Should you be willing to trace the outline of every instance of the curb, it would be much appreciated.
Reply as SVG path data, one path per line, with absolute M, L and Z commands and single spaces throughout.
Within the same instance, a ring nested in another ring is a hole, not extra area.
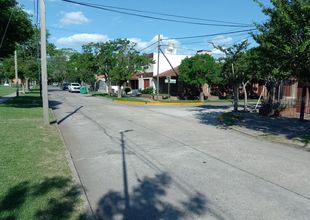
M 81 181 L 81 179 L 77 171 L 74 161 L 72 160 L 72 156 L 70 152 L 67 147 L 66 143 L 58 125 L 56 116 L 54 112 L 55 111 L 51 109 L 51 111 L 55 120 L 56 120 L 55 126 L 64 145 L 65 157 L 67 161 L 69 168 L 70 169 L 73 176 L 73 181 L 82 188 L 81 192 L 81 197 L 84 202 L 84 208 L 86 211 L 86 218 L 91 220 L 95 220 L 97 219 L 94 213 L 87 196 L 86 191 Z
M 134 101 L 118 100 L 113 100 L 111 101 L 120 103 L 129 104 L 134 104 L 147 105 L 145 104 L 152 105 L 200 105 L 204 103 L 202 102 L 161 102 L 145 101 Z

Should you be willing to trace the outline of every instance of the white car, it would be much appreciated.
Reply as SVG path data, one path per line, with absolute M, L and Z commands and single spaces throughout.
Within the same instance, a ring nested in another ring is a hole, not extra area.
M 80 92 L 80 84 L 78 83 L 70 83 L 68 87 L 68 91 L 71 92 Z

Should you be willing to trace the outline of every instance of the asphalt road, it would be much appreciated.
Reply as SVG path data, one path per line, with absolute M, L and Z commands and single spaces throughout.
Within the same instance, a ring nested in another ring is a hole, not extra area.
M 260 219 L 281 220 L 286 219 L 303 220 L 310 219 L 310 153 L 283 145 L 266 142 L 242 135 L 233 131 L 219 128 L 215 119 L 219 111 L 227 111 L 226 107 L 214 105 L 209 107 L 132 105 L 114 103 L 107 99 L 59 91 L 50 91 L 50 101 L 54 107 L 59 126 L 85 189 L 93 211 L 99 219 L 145 219 L 149 220 L 162 219 Z

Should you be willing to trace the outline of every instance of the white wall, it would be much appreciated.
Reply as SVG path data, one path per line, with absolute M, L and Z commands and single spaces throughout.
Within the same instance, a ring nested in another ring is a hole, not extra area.
M 180 65 L 182 60 L 187 57 L 190 57 L 187 55 L 183 55 L 169 54 L 165 54 L 171 64 L 174 68 Z M 166 59 L 163 54 L 160 54 L 159 61 L 159 74 L 163 72 L 171 69 L 171 67 Z M 155 63 L 150 66 L 151 67 L 147 69 L 146 72 L 153 72 L 153 76 L 156 76 L 157 74 L 157 63 L 158 55 L 157 53 L 153 53 L 153 59 Z

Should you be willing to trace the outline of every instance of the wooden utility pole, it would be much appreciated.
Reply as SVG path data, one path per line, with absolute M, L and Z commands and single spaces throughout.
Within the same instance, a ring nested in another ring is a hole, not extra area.
M 158 51 L 157 64 L 157 84 L 156 88 L 157 86 L 156 90 L 157 98 L 157 102 L 159 99 L 159 68 L 160 52 L 160 35 L 158 35 L 158 48 L 156 49 L 158 49 L 157 53 Z
M 41 43 L 41 69 L 42 89 L 42 94 L 43 112 L 43 116 L 44 124 L 47 125 L 49 124 L 49 119 L 48 102 L 48 98 L 47 79 L 47 67 L 46 48 L 46 19 L 45 2 L 44 0 L 40 0 L 40 17 Z
M 19 94 L 19 84 L 18 75 L 18 71 L 17 56 L 17 52 L 15 49 L 14 54 L 15 70 L 15 79 L 16 83 L 15 81 L 16 85 L 16 95 L 18 98 Z

